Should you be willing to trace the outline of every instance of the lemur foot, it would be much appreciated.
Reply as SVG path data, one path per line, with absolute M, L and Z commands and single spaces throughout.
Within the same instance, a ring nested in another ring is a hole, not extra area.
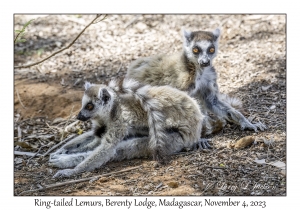
M 260 122 L 252 124 L 253 123 L 247 122 L 243 122 L 245 123 L 241 123 L 241 130 L 248 129 L 254 130 L 256 132 L 258 131 L 258 127 L 261 131 L 263 131 L 267 129 L 267 126 Z
M 196 145 L 196 148 L 200 150 L 207 149 L 211 149 L 212 147 L 209 143 L 208 141 L 212 141 L 208 139 L 201 138 Z
M 76 172 L 74 169 L 63 169 L 65 170 L 60 170 L 52 177 L 55 178 L 69 177 L 71 176 L 77 173 Z
M 50 155 L 49 164 L 51 166 L 61 168 L 68 168 L 77 166 L 77 165 L 83 161 L 88 154 L 86 153 L 80 153 L 78 154 L 73 154 L 69 155 L 65 154 L 52 154 Z

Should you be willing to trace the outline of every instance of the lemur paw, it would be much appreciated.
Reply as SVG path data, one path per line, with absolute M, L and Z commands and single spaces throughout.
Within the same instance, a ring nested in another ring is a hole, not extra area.
M 268 127 L 264 124 L 260 122 L 255 124 L 254 125 L 260 129 L 262 131 L 266 130 L 267 128 Z
M 258 131 L 258 127 L 261 131 L 263 131 L 267 129 L 267 126 L 260 122 L 254 124 L 250 123 L 245 123 L 241 124 L 241 130 L 248 129 L 254 130 L 256 132 Z
M 50 166 L 54 167 L 63 168 L 67 168 L 74 167 L 80 163 L 85 159 L 84 155 L 78 155 L 80 154 L 74 155 L 76 154 L 71 155 L 61 154 L 56 154 L 54 153 L 50 155 L 49 164 Z
M 65 170 L 60 170 L 52 177 L 54 178 L 69 177 L 77 173 L 76 172 L 74 169 L 63 169 Z
M 61 168 L 66 168 L 65 163 L 65 161 L 62 161 L 64 155 L 55 153 L 51 153 L 53 154 L 50 154 L 49 162 L 49 166 Z
M 196 147 L 200 150 L 206 149 L 210 149 L 213 147 L 209 144 L 208 140 L 209 142 L 210 140 L 202 138 L 201 138 L 196 145 Z

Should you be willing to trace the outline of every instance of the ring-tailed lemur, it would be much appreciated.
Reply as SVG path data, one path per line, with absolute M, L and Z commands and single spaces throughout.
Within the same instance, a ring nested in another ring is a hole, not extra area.
M 159 85 L 170 85 L 180 90 L 187 91 L 190 96 L 194 97 L 200 101 L 201 110 L 205 116 L 205 122 L 207 129 L 203 129 L 204 135 L 212 133 L 214 125 L 210 123 L 211 119 L 207 114 L 207 110 L 216 115 L 218 119 L 218 123 L 224 126 L 227 120 L 241 126 L 242 130 L 246 128 L 257 131 L 257 127 L 262 130 L 266 129 L 265 125 L 259 122 L 254 124 L 248 121 L 238 109 L 241 108 L 242 103 L 238 99 L 219 93 L 217 81 L 217 75 L 215 69 L 212 65 L 213 60 L 217 54 L 218 48 L 218 43 L 220 35 L 220 30 L 216 28 L 213 32 L 203 31 L 198 31 L 192 32 L 184 31 L 184 36 L 183 51 L 172 55 L 157 55 L 149 57 L 140 58 L 132 62 L 129 67 L 126 77 L 134 79 L 144 84 L 149 84 L 154 86 Z
M 110 82 L 109 86 L 86 83 L 84 95 L 82 99 L 82 108 L 77 117 L 78 119 L 84 121 L 92 118 L 93 130 L 72 140 L 66 144 L 56 152 L 51 154 L 49 161 L 51 165 L 63 168 L 76 167 L 73 169 L 65 169 L 57 172 L 53 177 L 67 177 L 85 171 L 90 171 L 101 166 L 111 160 L 118 160 L 144 156 L 153 155 L 155 159 L 160 160 L 172 153 L 177 152 L 184 148 L 195 146 L 195 144 L 203 143 L 200 137 L 203 116 L 196 101 L 184 92 L 169 86 L 159 86 L 153 87 L 149 85 L 141 86 L 137 81 L 131 80 L 126 80 L 121 84 Z

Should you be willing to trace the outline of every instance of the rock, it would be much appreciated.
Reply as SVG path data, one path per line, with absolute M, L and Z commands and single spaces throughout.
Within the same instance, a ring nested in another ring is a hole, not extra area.
M 138 22 L 135 26 L 136 29 L 138 33 L 142 33 L 146 30 L 147 26 L 146 24 L 142 22 Z
M 177 182 L 171 181 L 173 182 L 169 182 L 168 185 L 170 188 L 178 188 L 179 185 L 178 182 Z
M 56 41 L 55 44 L 59 49 L 62 45 L 62 43 L 58 41 Z
M 274 106 L 273 104 L 272 107 L 271 105 L 269 109 L 272 110 L 276 108 L 275 104 Z

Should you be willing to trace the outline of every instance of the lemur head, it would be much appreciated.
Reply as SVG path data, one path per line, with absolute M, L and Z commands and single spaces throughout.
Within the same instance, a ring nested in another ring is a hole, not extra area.
M 114 91 L 110 88 L 108 86 L 102 85 L 97 85 L 86 82 L 85 85 L 85 91 L 82 100 L 82 107 L 77 117 L 77 119 L 83 121 L 87 121 L 88 119 L 92 119 L 99 118 L 105 121 L 105 120 L 109 118 L 113 105 L 116 95 Z
M 200 68 L 211 66 L 213 58 L 216 56 L 218 49 L 218 44 L 220 33 L 220 29 L 216 29 L 212 32 L 204 31 L 194 31 L 196 32 L 183 31 L 184 39 L 184 50 L 189 60 L 196 64 L 200 65 Z

